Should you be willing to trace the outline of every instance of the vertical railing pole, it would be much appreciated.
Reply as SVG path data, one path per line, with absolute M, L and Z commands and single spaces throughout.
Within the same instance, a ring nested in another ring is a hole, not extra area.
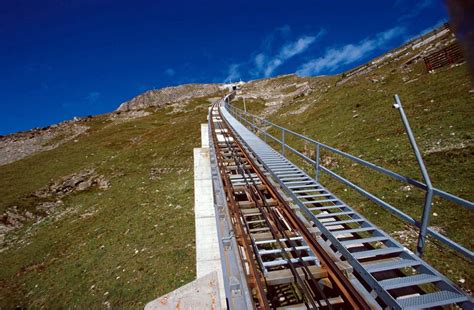
M 282 141 L 281 139 L 282 145 L 282 154 L 285 158 L 285 131 L 286 130 L 282 129 L 282 139 L 281 137 Z
M 320 145 L 318 142 L 316 145 L 316 165 L 315 169 L 316 175 L 316 182 L 320 183 L 319 182 L 320 178 Z
M 397 94 L 393 97 L 395 101 L 394 108 L 398 109 L 403 123 L 405 127 L 412 149 L 415 154 L 417 161 L 427 188 L 426 191 L 422 215 L 420 226 L 420 230 L 417 245 L 416 254 L 421 257 L 423 254 L 425 244 L 425 240 L 426 236 L 431 213 L 431 209 L 433 194 L 433 189 L 432 184 L 421 154 L 419 150 L 414 136 L 408 121 L 408 119 L 403 109 L 403 106 Z

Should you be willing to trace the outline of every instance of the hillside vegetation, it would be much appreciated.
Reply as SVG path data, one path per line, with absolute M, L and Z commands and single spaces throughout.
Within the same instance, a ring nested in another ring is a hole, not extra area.
M 178 112 L 172 106 L 148 111 L 151 115 L 122 121 L 114 121 L 107 115 L 92 118 L 85 122 L 89 128 L 86 133 L 52 150 L 41 152 L 7 165 L 0 166 L 0 207 L 4 210 L 16 205 L 19 215 L 29 210 L 37 220 L 31 219 L 21 227 L 8 233 L 5 238 L 0 255 L 0 308 L 10 309 L 15 307 L 40 308 L 66 308 L 70 307 L 93 308 L 143 308 L 145 303 L 192 280 L 195 276 L 192 149 L 200 144 L 200 123 L 205 122 L 209 99 L 201 97 L 182 104 Z M 55 192 L 49 197 L 33 193 L 53 187 L 55 181 L 91 169 L 107 183 L 102 189 L 94 184 L 85 190 L 72 190 L 65 195 Z M 46 212 L 37 208 L 38 203 L 54 203 L 60 201 Z

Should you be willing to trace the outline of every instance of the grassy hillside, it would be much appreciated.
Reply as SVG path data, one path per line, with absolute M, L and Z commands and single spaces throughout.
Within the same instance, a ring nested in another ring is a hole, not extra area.
M 473 87 L 465 65 L 441 68 L 434 73 L 427 73 L 422 62 L 406 67 L 401 64 L 407 59 L 401 59 L 371 72 L 354 77 L 342 85 L 335 84 L 344 76 L 305 78 L 290 76 L 269 80 L 253 82 L 244 86 L 235 104 L 243 108 L 243 97 L 247 97 L 247 107 L 251 112 L 266 116 L 271 121 L 399 173 L 422 180 L 397 110 L 392 108 L 394 94 L 399 94 L 430 173 L 434 186 L 472 201 L 474 197 L 474 119 L 474 94 L 470 91 Z M 323 165 L 369 190 L 417 219 L 421 217 L 423 192 L 413 188 L 407 189 L 400 183 L 374 173 L 337 155 L 322 151 Z M 398 220 L 390 214 L 353 191 L 348 191 L 330 177 L 323 175 L 322 182 L 376 224 L 392 234 L 410 249 L 415 250 L 417 235 L 416 230 Z M 441 199 L 435 199 L 430 226 L 470 249 L 474 248 L 474 232 L 471 228 L 474 218 L 474 214 Z M 474 286 L 474 273 L 471 263 L 463 257 L 430 240 L 425 258 L 464 289 L 471 291 Z M 305 95 L 293 96 L 276 103 L 268 103 L 271 92 L 278 88 L 278 97 L 288 89 L 306 82 L 314 90 Z M 314 158 L 314 149 L 286 135 L 286 141 L 301 151 Z M 256 83 L 265 83 L 266 91 L 256 91 Z M 295 162 L 304 165 L 296 156 L 291 156 Z M 276 149 L 280 150 L 280 146 L 273 143 Z M 276 136 L 280 137 L 280 133 L 272 131 Z M 306 165 L 313 176 L 312 168 Z
M 64 204 L 51 214 L 33 225 L 25 225 L 18 231 L 7 234 L 6 241 L 0 255 L 0 308 L 10 309 L 15 307 L 40 308 L 63 308 L 80 306 L 84 308 L 142 308 L 145 303 L 195 278 L 192 148 L 199 145 L 200 130 L 199 124 L 206 121 L 206 114 L 209 101 L 201 97 L 184 106 L 183 111 L 174 113 L 172 107 L 160 109 L 148 116 L 123 122 L 111 122 L 107 116 L 96 117 L 86 124 L 91 127 L 86 134 L 53 150 L 36 154 L 0 168 L 0 207 L 2 211 L 12 205 L 34 212 L 35 198 L 31 193 L 64 176 L 86 169 L 93 168 L 111 183 L 107 191 L 94 188 L 62 197 Z
M 86 132 L 52 150 L 40 152 L 9 164 L 0 166 L 0 214 L 4 214 L 0 224 L 15 219 L 16 212 L 30 219 L 6 234 L 0 249 L 0 308 L 113 308 L 140 309 L 147 302 L 190 281 L 195 278 L 192 148 L 199 145 L 200 123 L 205 122 L 210 94 L 201 92 L 187 93 L 184 88 L 178 99 L 170 90 L 149 92 L 135 100 L 138 110 L 123 104 L 136 115 L 134 119 L 119 118 L 103 115 L 84 120 L 80 125 L 89 127 Z M 473 86 L 464 65 L 447 67 L 428 74 L 420 62 L 404 65 L 413 54 L 397 57 L 383 66 L 348 79 L 346 75 L 302 78 L 292 75 L 246 83 L 234 103 L 242 107 L 245 96 L 249 111 L 268 117 L 271 121 L 403 174 L 420 179 L 420 175 L 397 111 L 392 108 L 392 95 L 399 94 L 406 110 L 435 186 L 473 201 L 474 103 Z M 322 152 L 323 164 L 374 193 L 416 218 L 420 218 L 423 193 L 376 174 L 333 154 Z M 354 192 L 344 190 L 340 184 L 323 175 L 322 182 L 352 206 L 414 251 L 416 231 Z M 473 214 L 438 198 L 434 203 L 431 226 L 470 249 L 474 248 Z M 474 287 L 474 273 L 470 262 L 430 239 L 425 258 L 455 282 L 468 291 Z M 287 142 L 314 159 L 314 149 L 287 136 Z M 84 182 L 70 186 L 73 179 L 80 175 L 90 175 L 89 185 L 83 187 Z M 163 107 L 162 96 L 173 99 L 173 104 Z M 310 172 L 311 168 L 292 157 Z M 216 85 L 204 88 L 215 92 Z

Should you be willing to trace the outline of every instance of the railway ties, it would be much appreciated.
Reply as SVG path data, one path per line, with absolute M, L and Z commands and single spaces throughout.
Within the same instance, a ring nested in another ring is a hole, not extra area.
M 239 247 L 244 269 L 255 307 L 263 309 L 276 308 L 283 309 L 287 308 L 334 309 L 368 308 L 364 301 L 354 290 L 341 269 L 350 270 L 347 265 L 335 263 L 336 257 L 328 258 L 318 242 L 314 228 L 302 218 L 298 218 L 290 205 L 260 169 L 255 159 L 250 156 L 221 117 L 217 106 L 213 106 L 210 120 L 213 143 L 215 148 L 219 171 L 223 182 L 231 218 Z M 288 178 L 291 182 L 294 176 L 289 175 Z

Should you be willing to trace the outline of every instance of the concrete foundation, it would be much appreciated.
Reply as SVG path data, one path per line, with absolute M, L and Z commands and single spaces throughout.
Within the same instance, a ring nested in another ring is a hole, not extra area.
M 145 306 L 145 310 L 165 310 L 188 309 L 220 309 L 222 308 L 220 303 L 217 272 L 212 272 L 205 276 L 197 279 L 192 282 L 185 285 L 170 293 L 160 297 L 157 299 L 149 303 Z
M 218 242 L 217 227 L 214 205 L 212 181 L 210 162 L 209 147 L 194 148 L 194 163 L 195 205 L 195 220 L 196 242 L 196 268 L 197 278 L 201 277 L 216 270 L 222 278 L 221 262 Z

